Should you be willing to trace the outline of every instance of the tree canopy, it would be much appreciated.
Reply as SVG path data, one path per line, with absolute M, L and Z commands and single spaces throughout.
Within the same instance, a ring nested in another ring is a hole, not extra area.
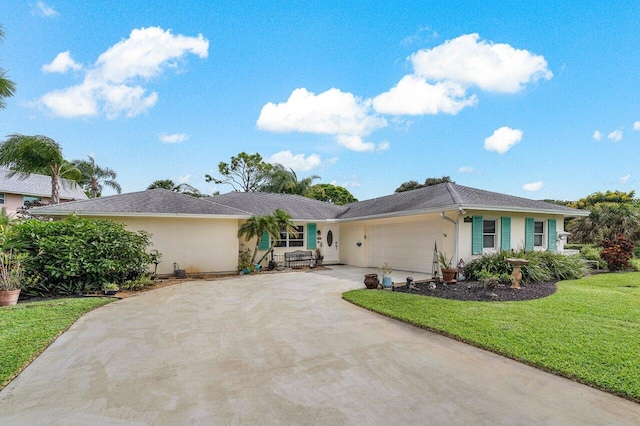
M 632 203 L 613 203 L 603 202 L 589 207 L 590 215 L 586 217 L 581 217 L 571 221 L 568 225 L 568 229 L 571 233 L 571 240 L 580 243 L 592 243 L 599 244 L 605 239 L 621 234 L 626 238 L 632 241 L 637 241 L 640 237 L 640 211 Z
M 596 192 L 574 202 L 568 203 L 569 207 L 581 209 L 587 209 L 600 203 L 630 203 L 634 204 L 637 203 L 635 199 L 635 191 L 626 192 L 622 191 L 611 191 L 607 190 L 606 192 Z
M 314 180 L 321 178 L 316 175 L 312 175 L 306 178 L 299 180 L 294 170 L 290 168 L 288 169 L 281 164 L 276 163 L 272 167 L 267 180 L 259 188 L 259 192 L 281 193 L 305 196 L 311 187 Z
M 397 193 L 404 192 L 425 187 L 436 185 L 442 183 L 450 182 L 451 183 L 456 183 L 448 176 L 444 176 L 440 178 L 427 178 L 423 184 L 421 184 L 417 181 L 413 180 L 402 183 L 395 191 Z
M 42 135 L 28 136 L 17 134 L 12 134 L 0 146 L 0 166 L 11 169 L 11 175 L 16 175 L 20 178 L 26 178 L 32 173 L 50 176 L 52 185 L 51 200 L 53 204 L 59 204 L 60 178 L 76 181 L 80 179 L 82 174 L 78 168 L 63 158 L 60 145 L 52 139 Z
M 81 177 L 78 181 L 78 184 L 82 187 L 89 197 L 93 198 L 100 197 L 103 190 L 103 186 L 107 186 L 115 190 L 119 195 L 121 192 L 121 187 L 116 180 L 117 176 L 116 172 L 107 167 L 101 167 L 96 164 L 93 156 L 89 155 L 89 160 L 74 160 L 73 163 L 81 172 Z
M 346 189 L 345 187 L 329 184 L 316 184 L 311 187 L 306 195 L 307 197 L 327 202 L 338 205 L 343 205 L 359 201 Z
M 196 188 L 186 183 L 176 184 L 173 180 L 169 179 L 164 179 L 160 180 L 156 180 L 150 184 L 147 188 L 147 190 L 155 189 L 159 188 L 164 189 L 199 198 L 203 197 L 203 194 Z
M 216 184 L 227 184 L 232 186 L 236 191 L 253 192 L 258 191 L 262 185 L 269 181 L 270 177 L 270 173 L 273 168 L 271 164 L 265 162 L 259 153 L 253 154 L 249 154 L 242 152 L 236 157 L 232 157 L 230 163 L 220 162 L 218 166 L 219 173 L 223 176 L 220 180 L 208 174 L 205 175 L 206 182 L 213 182 Z
M 0 67 L 0 109 L 6 108 L 5 98 L 13 96 L 15 92 L 16 88 L 15 83 L 6 77 L 6 71 Z M 5 35 L 2 26 L 0 24 L 0 42 L 4 41 Z

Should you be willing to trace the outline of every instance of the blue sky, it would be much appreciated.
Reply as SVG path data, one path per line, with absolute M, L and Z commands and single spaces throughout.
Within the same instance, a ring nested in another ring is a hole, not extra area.
M 217 172 L 217 164 L 244 150 L 294 168 L 299 176 L 320 175 L 321 181 L 345 186 L 360 200 L 389 194 L 404 181 L 448 175 L 459 184 L 536 199 L 577 199 L 596 191 L 637 189 L 640 135 L 640 2 L 616 2 L 614 7 L 602 2 L 487 2 L 481 6 L 464 2 L 283 2 L 139 1 L 135 2 L 7 1 L 0 3 L 0 21 L 7 36 L 0 48 L 0 65 L 17 85 L 17 93 L 0 112 L 0 134 L 44 134 L 59 141 L 68 160 L 94 155 L 97 163 L 114 169 L 125 192 L 142 190 L 157 178 L 189 183 L 206 193 L 231 191 L 231 187 L 206 183 L 203 175 Z

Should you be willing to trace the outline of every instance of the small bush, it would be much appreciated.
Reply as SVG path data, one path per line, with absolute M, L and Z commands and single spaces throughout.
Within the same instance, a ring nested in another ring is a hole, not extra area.
M 601 258 L 605 260 L 610 271 L 626 269 L 631 267 L 630 260 L 632 258 L 634 249 L 634 244 L 628 240 L 622 235 L 622 234 L 618 234 L 615 236 L 604 240 L 602 244 Z
M 524 258 L 530 262 L 521 267 L 524 282 L 538 282 L 554 280 L 578 279 L 586 274 L 586 265 L 579 255 L 569 256 L 547 251 L 501 251 L 490 254 L 484 254 L 479 258 L 468 263 L 465 268 L 465 276 L 470 280 L 481 280 L 483 270 L 491 274 L 510 274 L 514 268 L 505 260 L 509 258 Z
M 580 252 L 581 257 L 586 260 L 593 261 L 598 261 L 598 267 L 602 269 L 607 268 L 607 263 L 599 256 L 603 248 L 591 245 L 584 245 Z
M 150 276 L 144 275 L 134 280 L 129 280 L 124 282 L 120 287 L 121 290 L 135 291 L 139 291 L 144 289 L 148 287 L 155 286 L 156 282 L 152 280 Z
M 99 291 L 105 283 L 123 283 L 129 280 L 134 280 L 148 272 L 153 257 L 145 251 L 150 245 L 150 234 L 143 231 L 135 232 L 126 231 L 124 225 L 106 220 L 84 219 L 73 216 L 61 221 L 47 222 L 29 220 L 14 227 L 11 239 L 25 254 L 24 262 L 25 276 L 23 290 L 27 295 L 36 296 L 73 295 L 83 291 Z

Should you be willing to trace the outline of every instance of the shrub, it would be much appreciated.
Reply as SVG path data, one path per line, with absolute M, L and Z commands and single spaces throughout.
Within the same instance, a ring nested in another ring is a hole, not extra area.
M 470 280 L 480 280 L 484 271 L 495 275 L 510 274 L 514 268 L 505 260 L 512 257 L 525 259 L 530 261 L 521 268 L 524 282 L 539 282 L 553 279 L 557 280 L 576 279 L 582 277 L 586 272 L 585 262 L 581 259 L 579 255 L 569 256 L 547 251 L 501 251 L 490 254 L 484 254 L 479 258 L 468 263 L 465 268 L 465 276 Z
M 139 291 L 144 289 L 148 287 L 155 286 L 156 282 L 152 280 L 150 276 L 145 274 L 138 278 L 137 279 L 125 281 L 119 288 L 123 290 L 135 291 Z
M 580 254 L 583 259 L 591 261 L 598 261 L 598 267 L 602 269 L 607 267 L 607 263 L 599 256 L 603 248 L 591 245 L 586 245 L 580 250 Z
M 615 236 L 604 240 L 602 244 L 601 258 L 605 260 L 610 271 L 619 270 L 631 267 L 630 260 L 633 256 L 634 244 L 628 240 L 622 235 L 622 234 L 618 234 Z
M 150 234 L 143 231 L 135 232 L 126 231 L 124 225 L 106 220 L 84 219 L 73 216 L 62 221 L 48 222 L 29 220 L 15 226 L 12 241 L 21 247 L 24 257 L 25 280 L 22 288 L 26 294 L 34 296 L 72 295 L 84 291 L 99 291 L 105 283 L 121 283 L 138 278 L 148 271 L 152 258 L 146 251 L 150 244 Z

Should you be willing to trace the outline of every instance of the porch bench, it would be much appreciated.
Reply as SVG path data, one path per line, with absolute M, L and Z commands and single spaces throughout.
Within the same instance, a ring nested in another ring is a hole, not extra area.
M 292 252 L 285 252 L 285 266 L 292 268 L 299 268 L 311 265 L 313 260 L 313 255 L 312 251 L 297 250 Z

